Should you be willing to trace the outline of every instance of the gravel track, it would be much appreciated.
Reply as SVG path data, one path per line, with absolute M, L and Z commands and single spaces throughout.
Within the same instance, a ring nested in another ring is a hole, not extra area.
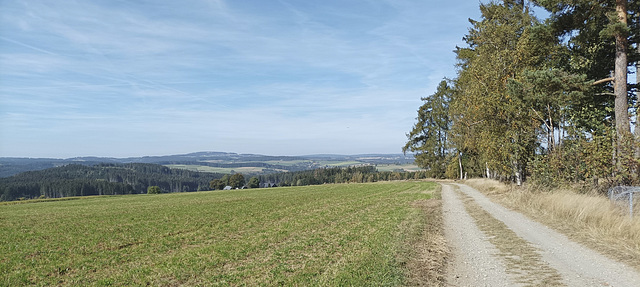
M 461 184 L 443 184 L 442 193 L 445 231 L 445 235 L 452 251 L 451 259 L 447 268 L 447 286 L 521 286 L 526 285 L 517 282 L 513 274 L 507 271 L 504 259 L 476 224 L 475 220 L 466 212 L 464 203 L 454 190 L 454 185 L 459 187 L 460 192 L 470 197 L 494 218 L 501 221 L 513 232 L 536 248 L 542 256 L 542 260 L 561 274 L 563 284 L 567 286 L 614 286 L 627 287 L 640 286 L 640 274 L 633 269 L 623 264 L 610 259 L 596 252 L 570 240 L 565 236 L 539 223 L 533 221 L 521 214 L 507 209 L 498 204 L 492 202 L 485 196 L 471 187 Z
M 457 196 L 450 185 L 443 185 L 442 191 L 443 209 L 443 215 L 445 236 L 451 249 L 451 258 L 446 270 L 447 277 L 446 278 L 447 286 L 514 286 L 514 280 L 507 275 L 506 268 L 503 262 L 497 259 L 498 250 L 488 240 L 476 225 L 473 218 L 466 212 L 464 204 Z

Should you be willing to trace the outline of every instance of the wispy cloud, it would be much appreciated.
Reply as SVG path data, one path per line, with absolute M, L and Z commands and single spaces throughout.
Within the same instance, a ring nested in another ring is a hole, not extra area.
M 25 47 L 29 49 L 37 51 L 43 53 L 51 55 L 56 55 L 57 57 L 57 54 L 47 50 L 23 43 L 19 41 L 13 40 L 5 37 L 1 37 L 0 35 L 0 40 L 1 40 L 15 44 Z
M 435 4 L 415 0 L 373 1 L 315 1 L 283 0 L 275 2 L 255 1 L 193 0 L 187 3 L 172 1 L 36 1 L 0 2 L 0 142 L 0 156 L 63 156 L 75 153 L 119 156 L 211 150 L 269 153 L 321 153 L 398 152 L 405 139 L 404 133 L 411 128 L 421 97 L 431 93 L 442 77 L 453 75 L 454 49 L 466 30 L 466 19 L 475 15 L 478 4 L 460 0 Z M 42 135 L 40 145 L 33 142 L 33 133 Z M 149 142 L 156 143 L 151 151 Z

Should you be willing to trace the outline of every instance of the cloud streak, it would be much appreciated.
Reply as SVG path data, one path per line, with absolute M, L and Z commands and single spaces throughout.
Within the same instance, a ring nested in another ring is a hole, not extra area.
M 433 92 L 438 82 L 445 76 L 453 76 L 454 49 L 467 29 L 466 19 L 477 14 L 477 4 L 459 0 L 436 4 L 413 0 L 389 1 L 322 1 L 281 0 L 277 2 L 251 1 L 196 0 L 186 3 L 171 1 L 145 3 L 124 1 L 36 1 L 2 2 L 0 12 L 0 134 L 0 156 L 38 156 L 65 157 L 86 155 L 129 156 L 212 150 L 275 154 L 398 152 L 405 141 L 405 132 L 411 128 L 421 98 Z

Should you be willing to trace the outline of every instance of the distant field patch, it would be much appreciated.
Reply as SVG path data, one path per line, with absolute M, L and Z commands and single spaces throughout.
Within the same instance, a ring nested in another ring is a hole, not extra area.
M 429 182 L 386 182 L 369 184 L 353 184 L 245 190 L 83 198 L 69 201 L 43 202 L 0 206 L 0 286 L 37 285 L 149 285 L 153 286 L 182 285 L 226 285 L 349 286 L 402 285 L 407 283 L 407 269 L 403 264 L 408 258 L 399 258 L 398 254 L 413 254 L 406 252 L 406 234 L 420 233 L 424 226 L 405 223 L 425 220 L 413 203 L 430 198 L 437 184 Z
M 274 165 L 289 166 L 293 166 L 301 164 L 312 164 L 313 162 L 314 161 L 306 160 L 282 160 L 284 161 L 276 160 L 272 160 L 270 161 L 265 161 L 263 162 L 269 164 Z
M 241 173 L 246 174 L 257 173 L 262 172 L 264 168 L 260 167 L 244 167 L 228 168 L 214 167 L 199 165 L 183 165 L 175 164 L 173 165 L 164 165 L 170 168 L 183 169 L 194 171 L 203 172 L 222 173 L 220 174 Z
M 318 161 L 318 163 L 320 166 L 339 167 L 344 167 L 357 165 L 361 165 L 365 164 L 365 163 L 358 161 L 333 161 L 327 160 L 329 161 Z
M 393 171 L 398 169 L 402 169 L 409 172 L 419 171 L 423 170 L 423 169 L 413 164 L 405 164 L 401 165 L 391 164 L 378 164 L 376 167 L 378 171 Z

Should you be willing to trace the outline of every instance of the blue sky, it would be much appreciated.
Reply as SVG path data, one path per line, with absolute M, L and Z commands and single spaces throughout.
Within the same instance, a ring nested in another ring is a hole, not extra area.
M 368 0 L 305 1 L 301 0 L 235 0 L 143 1 L 112 0 L 98 1 L 39 0 L 19 1 L 0 0 L 0 157 L 48 157 L 103 156 L 120 157 L 175 154 L 202 151 L 219 151 L 275 155 L 398 153 L 406 140 L 405 134 L 412 128 L 422 97 L 432 94 L 442 77 L 455 77 L 455 46 L 460 45 L 469 25 L 468 18 L 479 19 L 478 1 Z

